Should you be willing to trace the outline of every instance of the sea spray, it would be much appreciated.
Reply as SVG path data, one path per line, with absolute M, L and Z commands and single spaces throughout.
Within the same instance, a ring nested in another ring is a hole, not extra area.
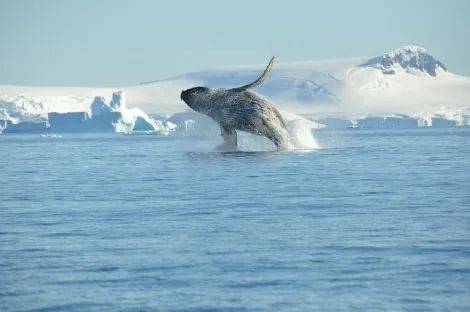
M 290 139 L 291 144 L 294 150 L 297 149 L 315 149 L 320 147 L 313 134 L 315 129 L 323 128 L 323 125 L 317 123 L 295 114 L 288 112 L 284 111 L 280 111 L 281 114 L 286 123 Z

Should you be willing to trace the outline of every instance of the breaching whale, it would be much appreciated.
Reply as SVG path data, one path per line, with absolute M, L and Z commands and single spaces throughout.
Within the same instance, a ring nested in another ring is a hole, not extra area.
M 265 99 L 249 91 L 249 90 L 258 86 L 267 78 L 272 69 L 275 57 L 272 57 L 262 75 L 253 82 L 243 86 L 229 89 L 221 88 L 196 87 L 182 91 L 181 98 L 191 109 L 210 117 L 220 125 L 221 135 L 224 140 L 223 148 L 232 149 L 237 149 L 237 135 L 236 130 L 243 131 L 266 137 L 273 142 L 278 150 L 285 149 L 289 146 L 289 136 L 285 122 L 277 109 Z

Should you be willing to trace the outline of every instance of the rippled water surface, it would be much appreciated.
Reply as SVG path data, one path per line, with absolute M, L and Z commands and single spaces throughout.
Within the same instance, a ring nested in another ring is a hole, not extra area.
M 266 152 L 215 153 L 210 142 L 188 138 L 149 136 L 95 135 L 65 135 L 55 138 L 45 138 L 38 135 L 0 136 L 2 181 L 0 187 L 0 311 L 141 311 L 300 311 L 323 310 L 439 310 L 466 311 L 470 310 L 470 129 L 422 130 L 407 131 L 319 131 L 316 135 L 323 148 L 315 151 L 278 153 Z

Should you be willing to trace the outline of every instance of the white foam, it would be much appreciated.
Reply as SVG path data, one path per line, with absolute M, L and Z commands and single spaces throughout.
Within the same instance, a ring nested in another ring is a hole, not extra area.
M 289 135 L 291 144 L 294 150 L 311 149 L 316 149 L 320 147 L 318 143 L 314 137 L 314 133 L 315 129 L 323 128 L 323 126 L 313 121 L 307 119 L 298 115 L 288 112 L 284 111 L 280 111 L 282 116 L 285 120 Z
M 40 137 L 43 138 L 55 139 L 56 138 L 62 138 L 62 135 L 56 134 L 47 133 L 45 134 L 40 134 Z

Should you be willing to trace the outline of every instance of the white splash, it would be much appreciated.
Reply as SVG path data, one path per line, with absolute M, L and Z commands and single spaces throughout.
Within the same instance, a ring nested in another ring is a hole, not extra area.
M 286 123 L 289 135 L 291 144 L 294 150 L 311 149 L 316 149 L 320 147 L 318 143 L 314 137 L 314 133 L 315 129 L 319 129 L 325 126 L 315 122 L 307 119 L 298 115 L 288 112 L 284 111 L 280 111 L 280 112 Z

